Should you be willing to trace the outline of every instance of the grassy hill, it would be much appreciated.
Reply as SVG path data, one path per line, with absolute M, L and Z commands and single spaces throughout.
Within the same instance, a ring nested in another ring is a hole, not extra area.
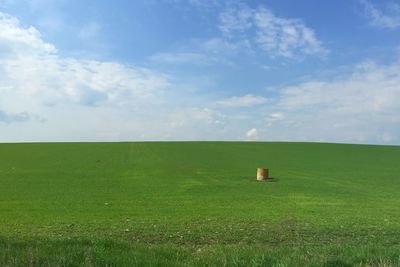
M 38 265 L 65 266 L 177 265 L 290 266 L 350 266 L 358 264 L 369 266 L 400 266 L 400 147 L 305 143 L 196 142 L 156 142 L 152 143 L 80 143 L 0 144 L 0 266 L 34 266 Z M 273 180 L 269 182 L 255 182 L 256 167 L 268 167 Z

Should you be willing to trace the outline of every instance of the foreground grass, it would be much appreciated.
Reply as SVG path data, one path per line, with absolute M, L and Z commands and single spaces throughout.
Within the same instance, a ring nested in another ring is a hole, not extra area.
M 400 147 L 296 143 L 86 143 L 64 144 L 0 144 L 0 266 L 56 266 L 191 265 L 284 266 L 327 265 L 399 266 L 400 244 Z M 261 166 L 270 167 L 273 182 L 259 183 L 254 181 L 255 169 Z
M 396 266 L 400 265 L 399 247 L 383 248 L 372 245 L 364 246 L 328 246 L 320 247 L 316 246 L 276 247 L 268 247 L 256 245 L 234 245 L 178 246 L 174 244 L 150 245 L 111 241 L 65 240 L 41 240 L 12 242 L 1 240 L 0 245 L 0 259 L 3 266 Z

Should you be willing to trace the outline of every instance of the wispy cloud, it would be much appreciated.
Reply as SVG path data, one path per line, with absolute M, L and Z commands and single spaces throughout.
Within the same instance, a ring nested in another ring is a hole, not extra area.
M 381 10 L 377 8 L 374 4 L 367 0 L 358 0 L 363 5 L 364 9 L 365 16 L 370 19 L 370 24 L 373 26 L 386 29 L 396 29 L 400 28 L 400 5 L 395 3 L 391 3 L 387 5 L 385 10 Z
M 192 64 L 197 65 L 195 64 L 206 65 L 214 63 L 214 59 L 204 54 L 200 53 L 183 53 L 177 52 L 179 53 L 158 53 L 150 57 L 151 60 L 163 63 L 176 64 Z
M 268 102 L 268 99 L 264 97 L 260 96 L 256 96 L 249 94 L 248 95 L 240 96 L 241 97 L 236 96 L 226 99 L 217 101 L 216 104 L 217 106 L 225 108 L 244 107 L 248 107 L 253 106 L 260 105 L 265 103 Z
M 218 65 L 232 66 L 233 64 L 232 57 L 236 56 L 240 53 L 249 49 L 249 44 L 242 42 L 236 42 L 234 43 L 219 37 L 207 39 L 206 40 L 192 39 L 178 51 L 170 52 L 162 52 L 154 54 L 150 57 L 150 61 L 166 64 L 171 64 L 175 65 L 179 64 L 196 65 L 203 65 L 207 66 L 214 65 Z
M 78 33 L 79 37 L 83 40 L 87 41 L 88 40 L 94 40 L 98 39 L 98 38 L 101 33 L 101 24 L 95 21 L 91 21 L 81 27 Z
M 208 39 L 193 39 L 180 47 L 182 48 L 176 52 L 158 53 L 149 58 L 153 60 L 165 63 L 178 64 L 203 64 L 212 65 L 217 64 L 234 65 L 234 59 L 243 60 L 243 56 L 266 55 L 272 58 L 279 58 L 301 60 L 308 56 L 320 57 L 324 57 L 330 52 L 316 36 L 314 30 L 306 26 L 303 21 L 297 19 L 278 17 L 269 9 L 263 6 L 256 8 L 252 8 L 245 4 L 225 4 L 217 8 L 216 10 L 218 20 L 217 29 L 219 33 Z M 213 6 L 217 4 L 213 1 L 196 1 L 191 4 L 198 5 Z
M 251 8 L 246 5 L 240 5 L 229 8 L 220 15 L 220 23 L 219 28 L 225 37 L 232 40 L 244 40 L 251 43 L 255 46 L 266 52 L 272 57 L 299 58 L 305 56 L 325 56 L 329 51 L 325 48 L 320 40 L 316 36 L 314 30 L 306 26 L 301 20 L 297 19 L 278 17 L 269 9 L 265 7 Z

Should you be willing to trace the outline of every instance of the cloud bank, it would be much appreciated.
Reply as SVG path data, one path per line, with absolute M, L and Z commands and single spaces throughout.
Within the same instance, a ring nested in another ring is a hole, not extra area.
M 370 143 L 399 143 L 400 121 L 400 108 L 398 104 L 400 100 L 400 62 L 389 65 L 380 65 L 369 61 L 346 70 L 349 74 L 329 81 L 309 81 L 297 85 L 281 88 L 279 95 L 275 99 L 272 107 L 267 109 L 269 114 L 265 119 L 269 127 L 265 129 L 265 136 L 272 136 L 277 139 L 320 141 Z

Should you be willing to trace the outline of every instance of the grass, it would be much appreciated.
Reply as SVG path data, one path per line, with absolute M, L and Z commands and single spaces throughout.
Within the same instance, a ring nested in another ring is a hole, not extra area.
M 308 143 L 168 142 L 162 143 L 92 143 L 0 144 L 0 266 L 125 266 L 136 265 L 287 266 L 400 266 L 400 147 Z M 255 182 L 256 167 L 270 167 L 271 182 Z

